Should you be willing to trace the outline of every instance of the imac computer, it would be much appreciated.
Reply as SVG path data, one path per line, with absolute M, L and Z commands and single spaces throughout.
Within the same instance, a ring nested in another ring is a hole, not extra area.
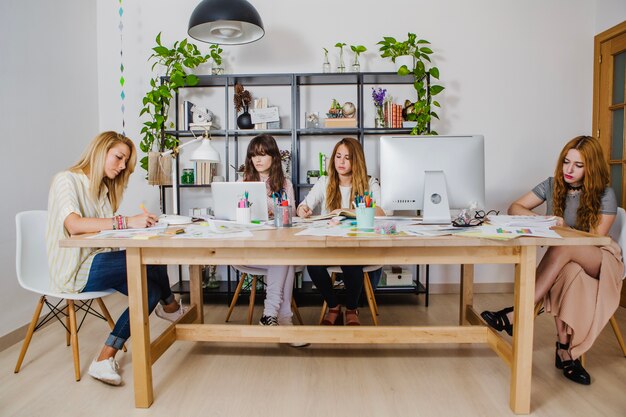
M 451 224 L 450 209 L 463 209 L 475 205 L 478 210 L 485 207 L 484 140 L 483 135 L 458 135 L 456 136 L 382 136 L 380 140 L 380 153 L 381 207 L 390 210 L 422 210 L 423 224 Z

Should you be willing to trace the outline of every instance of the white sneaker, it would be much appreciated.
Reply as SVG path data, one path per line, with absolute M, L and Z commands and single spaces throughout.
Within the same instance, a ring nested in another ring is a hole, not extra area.
M 99 380 L 105 383 L 116 386 L 121 384 L 122 380 L 121 376 L 119 374 L 119 365 L 113 357 L 100 361 L 93 360 L 89 367 L 88 374 L 94 378 Z
M 284 326 L 293 326 L 292 316 L 284 317 L 286 316 L 280 316 L 279 315 L 278 320 L 279 325 Z M 292 347 L 300 348 L 298 347 L 305 347 L 310 345 L 310 343 L 300 342 L 294 342 L 288 344 Z
M 157 304 L 155 310 L 155 314 L 160 318 L 168 321 L 173 322 L 177 321 L 182 315 L 184 315 L 187 310 L 180 302 L 178 311 L 172 312 L 166 312 L 161 304 Z

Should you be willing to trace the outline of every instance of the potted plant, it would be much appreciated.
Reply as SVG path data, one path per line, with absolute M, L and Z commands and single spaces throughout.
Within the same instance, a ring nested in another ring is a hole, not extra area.
M 397 63 L 400 56 L 408 53 L 412 62 L 408 65 L 404 64 L 398 68 L 397 73 L 404 76 L 413 74 L 414 80 L 413 85 L 418 97 L 411 107 L 405 110 L 406 120 L 416 122 L 416 126 L 412 129 L 411 134 L 415 135 L 424 134 L 437 134 L 437 131 L 430 131 L 430 122 L 432 117 L 439 118 L 437 113 L 432 110 L 430 106 L 441 107 L 438 101 L 431 99 L 443 90 L 443 86 L 431 83 L 431 77 L 439 80 L 439 69 L 431 64 L 430 56 L 433 52 L 428 41 L 423 39 L 418 40 L 415 34 L 409 32 L 406 40 L 401 42 L 392 37 L 384 37 L 382 41 L 377 43 L 380 47 L 381 57 L 388 57 Z
M 355 72 L 360 72 L 360 70 L 359 55 L 364 52 L 368 50 L 367 49 L 366 47 L 362 45 L 352 45 L 350 46 L 351 50 L 355 53 L 354 63 L 353 61 L 352 67 L 352 71 Z
M 222 56 L 223 50 L 218 44 L 212 44 L 209 48 L 209 53 L 211 58 L 213 62 L 211 71 L 212 75 L 220 75 L 224 74 L 224 68 L 222 65 L 223 60 Z
M 412 68 L 413 64 L 412 50 L 415 46 L 415 35 L 409 33 L 409 38 L 405 41 L 399 41 L 392 37 L 383 37 L 383 40 L 378 42 L 377 45 L 381 45 L 379 49 L 382 58 L 390 58 L 395 63 L 398 69 L 404 65 L 408 68 Z
M 339 48 L 339 59 L 337 67 L 337 73 L 341 73 L 345 72 L 345 65 L 343 57 L 343 47 L 346 46 L 346 43 L 338 42 L 335 45 L 335 47 Z
M 140 112 L 140 116 L 147 114 L 150 119 L 142 124 L 140 149 L 147 154 L 155 149 L 162 151 L 172 149 L 178 144 L 177 138 L 165 132 L 166 126 L 174 128 L 173 122 L 168 122 L 168 112 L 171 100 L 180 87 L 197 85 L 198 77 L 187 72 L 208 60 L 210 56 L 201 54 L 196 46 L 185 39 L 181 41 L 176 41 L 171 49 L 161 44 L 161 32 L 156 37 L 156 45 L 153 49 L 153 53 L 148 60 L 153 62 L 152 69 L 159 65 L 165 70 L 162 76 L 155 76 L 150 81 L 150 88 L 143 98 L 143 107 Z M 140 166 L 148 172 L 148 155 L 141 159 Z

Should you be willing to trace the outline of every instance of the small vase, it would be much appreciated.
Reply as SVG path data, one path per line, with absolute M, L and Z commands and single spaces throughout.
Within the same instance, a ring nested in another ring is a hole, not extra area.
M 216 265 L 209 265 L 204 268 L 203 281 L 203 288 L 214 289 L 219 288 L 220 284 L 217 278 L 216 271 Z
M 287 176 L 291 175 L 290 174 L 291 162 L 290 160 L 285 160 L 281 161 L 284 174 Z
M 224 73 L 224 68 L 222 65 L 218 64 L 214 61 L 213 62 L 211 72 L 212 75 L 223 75 Z
M 343 57 L 343 48 L 340 49 L 339 63 L 338 61 L 337 72 L 340 73 L 344 73 L 345 71 L 345 65 Z
M 377 128 L 385 128 L 384 119 L 379 116 L 376 116 L 375 121 L 375 123 L 374 127 Z
M 255 126 L 252 123 L 251 116 L 248 110 L 248 106 L 244 106 L 244 110 L 241 115 L 238 116 L 237 120 L 237 124 L 240 129 L 251 129 Z
M 324 62 L 322 68 L 322 72 L 325 73 L 329 73 L 331 72 L 331 68 L 327 53 L 325 53 Z
M 353 73 L 354 72 L 360 72 L 360 64 L 358 59 L 358 55 L 355 55 L 355 59 L 351 67 Z

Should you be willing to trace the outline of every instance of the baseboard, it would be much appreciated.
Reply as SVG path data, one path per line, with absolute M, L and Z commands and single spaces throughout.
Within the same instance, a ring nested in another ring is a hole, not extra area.
M 475 283 L 473 288 L 475 294 L 482 293 L 513 293 L 514 289 L 514 284 L 511 282 L 506 282 L 504 283 Z M 460 293 L 460 284 L 450 283 L 442 283 L 440 284 L 434 283 L 429 284 L 429 290 L 430 294 L 443 294 Z
M 30 323 L 28 323 L 13 331 L 7 334 L 0 337 L 0 352 L 1 352 L 19 342 L 23 340 L 25 336 Z

